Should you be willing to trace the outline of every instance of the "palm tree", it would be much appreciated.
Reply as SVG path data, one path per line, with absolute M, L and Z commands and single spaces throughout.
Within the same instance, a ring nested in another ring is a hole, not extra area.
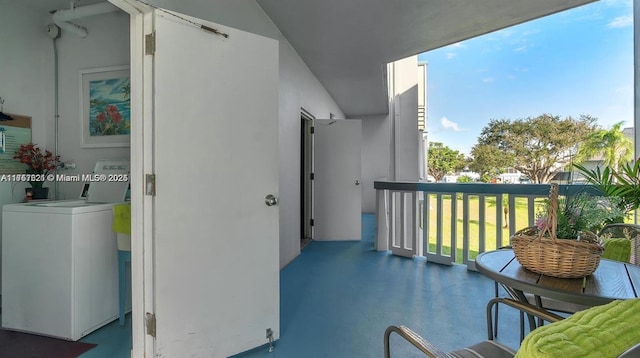
M 633 159 L 633 142 L 625 135 L 621 129 L 623 122 L 618 122 L 612 126 L 610 130 L 602 129 L 594 131 L 580 146 L 574 159 L 577 163 L 581 163 L 599 154 L 603 155 L 603 164 L 616 171 L 621 164 L 630 163 Z

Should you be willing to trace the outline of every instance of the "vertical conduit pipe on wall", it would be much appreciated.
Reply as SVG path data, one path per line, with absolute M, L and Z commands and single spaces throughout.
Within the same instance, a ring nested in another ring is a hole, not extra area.
M 54 129 L 55 133 L 54 144 L 54 156 L 59 156 L 58 147 L 59 141 L 58 137 L 59 127 L 59 105 L 58 74 L 58 56 L 57 41 L 57 37 L 53 38 L 54 58 Z M 54 199 L 59 199 L 59 187 L 58 180 L 54 180 Z M 58 167 L 55 167 L 54 174 L 57 178 L 58 171 Z
M 58 57 L 57 40 L 60 36 L 60 28 L 54 24 L 49 24 L 46 28 L 47 34 L 52 40 L 54 54 L 54 130 L 55 128 L 54 137 L 54 156 L 58 156 L 58 123 L 59 119 L 58 80 Z M 57 179 L 54 183 L 54 199 L 59 199 Z M 54 170 L 54 175 L 58 175 L 58 166 Z

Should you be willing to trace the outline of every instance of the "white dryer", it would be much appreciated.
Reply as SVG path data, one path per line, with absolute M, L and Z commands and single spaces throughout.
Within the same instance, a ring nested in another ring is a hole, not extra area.
M 2 328 L 27 332 L 71 340 L 77 340 L 118 317 L 118 276 L 116 236 L 112 229 L 113 216 L 112 211 L 113 204 L 124 201 L 128 183 L 115 176 L 106 181 L 92 182 L 89 186 L 87 200 L 37 202 L 3 205 L 2 217 Z M 118 175 L 129 175 L 129 163 L 124 161 L 98 161 L 93 174 Z

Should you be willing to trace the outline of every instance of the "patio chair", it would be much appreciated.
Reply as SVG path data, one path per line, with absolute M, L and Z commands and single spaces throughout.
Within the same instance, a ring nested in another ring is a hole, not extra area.
M 512 358 L 518 353 L 510 348 L 494 341 L 491 311 L 501 303 L 527 314 L 533 315 L 552 324 L 539 328 L 528 335 L 522 343 L 519 349 L 522 356 L 529 357 L 552 352 L 554 357 L 573 356 L 581 356 L 579 351 L 592 353 L 593 349 L 598 349 L 598 353 L 602 358 L 611 357 L 628 358 L 640 356 L 640 337 L 635 334 L 640 328 L 640 299 L 613 302 L 606 305 L 593 307 L 567 319 L 532 305 L 507 298 L 496 297 L 488 302 L 487 313 L 488 340 L 455 351 L 445 352 L 410 329 L 404 326 L 390 326 L 386 329 L 384 337 L 384 358 L 390 358 L 390 333 L 396 333 L 430 358 Z M 618 328 L 627 330 L 627 334 L 619 334 Z M 589 337 L 587 332 L 594 332 Z M 552 344 L 545 348 L 545 344 Z
M 604 226 L 598 233 L 599 237 L 604 238 L 605 250 L 603 254 L 603 258 L 626 262 L 636 265 L 640 265 L 640 225 L 624 223 L 615 223 Z M 530 304 L 558 313 L 570 314 L 587 309 L 590 306 L 575 304 L 539 296 L 528 293 L 524 294 Z M 498 308 L 496 307 L 494 314 L 495 323 L 494 334 L 496 337 L 498 333 Z M 495 281 L 495 296 L 499 297 L 498 283 Z M 539 325 L 543 322 L 538 321 Z
M 607 224 L 598 234 L 604 240 L 605 250 L 603 258 L 627 262 L 636 265 L 640 265 L 640 225 L 624 223 Z M 614 245 L 617 240 L 623 241 L 623 245 Z M 625 246 L 625 241 L 628 241 Z

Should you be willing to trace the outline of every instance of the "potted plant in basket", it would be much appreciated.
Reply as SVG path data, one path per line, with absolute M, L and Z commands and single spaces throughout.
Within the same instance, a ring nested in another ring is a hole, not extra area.
M 48 188 L 43 186 L 48 174 L 53 170 L 60 165 L 60 156 L 55 156 L 48 150 L 43 150 L 36 144 L 30 143 L 25 145 L 21 145 L 13 158 L 26 165 L 24 180 L 30 183 L 31 188 L 26 188 L 27 197 L 32 193 L 32 199 L 44 199 L 48 198 Z
M 593 273 L 599 264 L 603 249 L 602 240 L 594 233 L 609 222 L 625 214 L 617 198 L 609 197 L 595 197 L 582 193 L 575 196 L 558 199 L 558 184 L 552 184 L 545 212 L 538 214 L 538 219 L 535 226 L 526 228 L 517 232 L 510 238 L 516 257 L 522 266 L 532 271 L 550 276 L 568 278 L 584 277 Z
M 619 197 L 610 197 L 594 196 L 583 193 L 572 196 L 558 199 L 558 204 L 556 228 L 556 238 L 561 239 L 583 240 L 586 239 L 582 234 L 585 232 L 597 233 L 608 223 L 616 222 L 626 214 L 625 210 L 623 210 L 623 203 Z M 545 210 L 537 213 L 536 218 L 535 227 L 542 231 L 547 224 L 550 200 L 545 200 Z

